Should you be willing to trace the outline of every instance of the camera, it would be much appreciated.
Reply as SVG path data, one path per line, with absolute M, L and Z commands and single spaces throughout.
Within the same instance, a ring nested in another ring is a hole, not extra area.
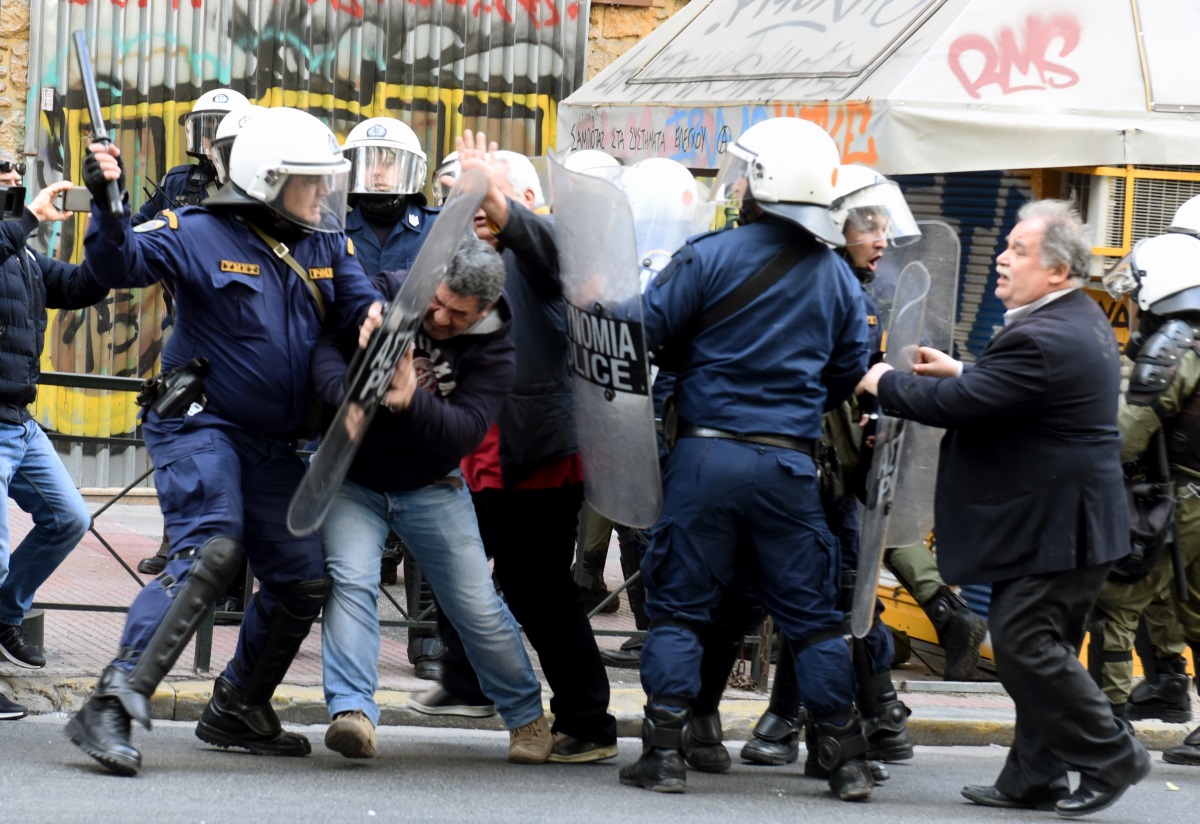
M 7 187 L 0 187 L 0 220 L 20 220 L 24 213 L 26 189 L 22 186 L 11 186 Z
M 92 204 L 92 196 L 88 189 L 82 186 L 76 186 L 61 193 L 56 197 L 55 206 L 62 211 L 81 212 L 89 212 Z

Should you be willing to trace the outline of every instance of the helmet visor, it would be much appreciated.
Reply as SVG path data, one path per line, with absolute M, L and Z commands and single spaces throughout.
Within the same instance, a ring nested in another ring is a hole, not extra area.
M 913 242 L 920 237 L 920 230 L 898 185 L 893 181 L 885 181 L 850 193 L 832 204 L 831 209 L 836 221 L 844 212 L 843 227 L 848 246 L 854 243 L 877 243 L 881 239 L 889 245 L 898 246 Z
M 211 146 L 216 134 L 217 128 L 227 112 L 221 111 L 206 111 L 199 113 L 189 114 L 185 119 L 184 124 L 187 154 L 198 157 L 209 157 L 211 153 Z
M 356 194 L 374 194 L 403 195 L 418 192 L 424 184 L 427 168 L 426 160 L 411 152 L 393 147 L 381 146 L 358 146 L 346 151 L 345 156 L 351 161 L 350 190 Z
M 1101 278 L 1103 287 L 1110 296 L 1115 299 L 1121 299 L 1132 293 L 1138 288 L 1139 282 L 1133 267 L 1133 251 L 1123 257 L 1112 267 L 1103 273 Z
M 717 226 L 733 222 L 741 211 L 742 205 L 749 188 L 748 175 L 753 158 L 734 143 L 729 148 L 724 162 L 709 190 L 709 198 L 715 211 L 715 222 Z
M 229 166 L 234 137 L 223 137 L 212 142 L 211 160 L 215 169 L 218 183 L 223 185 L 229 181 Z
M 282 180 L 277 195 L 268 205 L 280 215 L 306 229 L 321 232 L 340 232 L 344 230 L 347 203 L 349 172 L 344 170 L 335 172 L 310 170 L 298 166 L 278 169 Z
M 435 171 L 433 181 L 433 190 L 435 205 L 442 206 L 449 194 L 454 182 L 461 175 L 461 166 L 457 159 L 443 162 Z M 442 181 L 443 176 L 451 179 L 449 185 Z

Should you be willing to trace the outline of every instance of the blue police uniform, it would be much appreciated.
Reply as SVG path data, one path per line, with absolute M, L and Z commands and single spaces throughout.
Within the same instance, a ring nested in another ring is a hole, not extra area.
M 854 699 L 854 679 L 837 608 L 840 561 L 837 541 L 830 533 L 820 499 L 815 461 L 802 450 L 720 438 L 680 437 L 665 465 L 664 509 L 642 563 L 650 628 L 641 662 L 642 683 L 652 702 L 685 707 L 699 692 L 702 649 L 697 633 L 707 624 L 725 589 L 738 582 L 737 549 L 749 552 L 749 574 L 766 607 L 790 639 L 798 642 L 797 677 L 806 704 L 817 718 L 849 713 Z M 819 440 L 823 412 L 847 399 L 867 366 L 867 326 L 861 288 L 847 265 L 833 252 L 813 241 L 804 259 L 743 309 L 692 338 L 687 359 L 677 378 L 680 423 L 737 433 Z M 706 309 L 714 306 L 800 234 L 795 226 L 768 216 L 742 227 L 703 235 L 685 245 L 643 295 L 647 346 L 655 350 L 681 333 Z
M 440 210 L 427 205 L 423 194 L 406 195 L 406 206 L 404 215 L 396 222 L 386 240 L 381 243 L 378 236 L 364 215 L 360 206 L 356 206 L 348 215 L 346 221 L 346 234 L 355 239 L 357 255 L 364 270 L 371 276 L 380 273 L 411 269 L 426 235 Z
M 172 601 L 167 589 L 185 582 L 195 559 L 188 553 L 212 538 L 225 537 L 243 545 L 260 586 L 253 609 L 248 603 L 235 657 L 224 674 L 235 684 L 241 683 L 237 670 L 249 674 L 264 647 L 281 591 L 291 584 L 323 578 L 325 565 L 318 536 L 292 537 L 285 527 L 286 508 L 305 470 L 289 439 L 308 414 L 310 356 L 324 325 L 315 299 L 302 279 L 231 210 L 185 207 L 131 230 L 128 215 L 115 217 L 95 208 L 85 243 L 86 256 L 99 282 L 109 287 L 141 287 L 171 276 L 177 299 L 176 327 L 162 354 L 164 372 L 201 356 L 211 363 L 203 384 L 208 405 L 197 414 L 165 419 L 148 412 L 143 423 L 144 438 L 156 470 L 156 486 L 173 553 L 163 576 L 144 587 L 130 608 L 117 665 L 130 669 L 160 623 Z M 353 243 L 342 234 L 313 233 L 296 241 L 290 253 L 309 273 L 324 299 L 329 321 L 348 333 L 355 329 L 371 301 L 381 300 L 353 254 Z

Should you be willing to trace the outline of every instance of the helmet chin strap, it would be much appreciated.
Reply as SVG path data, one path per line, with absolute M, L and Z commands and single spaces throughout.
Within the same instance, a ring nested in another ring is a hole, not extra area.
M 857 279 L 864 285 L 870 284 L 875 279 L 876 273 L 869 268 L 859 267 L 855 266 L 852 258 L 848 251 L 844 246 L 837 249 L 838 254 L 849 264 Z
M 398 222 L 405 216 L 409 195 L 398 195 L 393 197 L 383 198 L 375 196 L 360 196 L 357 202 L 365 217 L 375 222 L 384 223 L 389 222 L 393 223 Z

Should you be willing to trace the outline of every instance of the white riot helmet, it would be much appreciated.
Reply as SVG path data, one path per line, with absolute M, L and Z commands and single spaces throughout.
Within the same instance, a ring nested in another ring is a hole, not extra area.
M 416 134 L 409 126 L 397 119 L 385 117 L 374 117 L 357 124 L 350 132 L 342 149 L 343 154 L 351 163 L 351 176 L 350 191 L 356 195 L 380 195 L 392 198 L 419 192 L 424 185 L 427 171 L 427 160 Z
M 184 119 L 187 154 L 200 158 L 211 158 L 211 144 L 221 120 L 232 110 L 249 106 L 250 102 L 245 96 L 234 90 L 226 88 L 218 88 L 202 94 Z
M 602 151 L 593 149 L 585 149 L 569 154 L 563 161 L 564 167 L 570 171 L 581 174 L 588 174 L 597 170 L 620 167 L 620 163 L 617 159 Z
M 455 151 L 447 154 L 435 171 L 433 177 L 433 189 L 435 205 L 442 206 L 446 199 L 453 184 L 447 185 L 441 180 L 444 176 L 456 181 L 461 173 L 461 165 L 458 159 L 458 155 Z
M 848 164 L 839 166 L 830 213 L 836 226 L 844 232 L 848 228 L 860 232 L 880 235 L 892 245 L 920 236 L 920 231 L 898 184 L 865 166 Z
M 826 131 L 814 123 L 799 118 L 779 117 L 757 123 L 748 129 L 729 147 L 725 163 L 714 184 L 713 199 L 732 208 L 742 209 L 745 201 L 752 199 L 762 210 L 799 226 L 820 240 L 835 246 L 844 245 L 844 237 L 828 211 L 832 202 L 840 159 L 835 143 Z
M 1172 232 L 1190 234 L 1200 238 L 1200 194 L 1184 202 L 1176 211 L 1168 231 Z
M 350 162 L 344 158 L 333 132 L 313 115 L 293 108 L 271 108 L 254 115 L 234 139 L 229 161 L 230 183 L 207 200 L 205 205 L 237 204 L 252 201 L 263 204 L 280 216 L 305 230 L 340 233 L 344 227 Z
M 1190 312 L 1200 312 L 1200 238 L 1182 233 L 1169 233 L 1138 241 L 1131 252 L 1103 276 L 1104 287 L 1114 298 L 1134 294 L 1140 311 L 1164 317 Z
M 229 181 L 229 160 L 233 142 L 235 137 L 256 113 L 260 113 L 267 110 L 264 106 L 253 105 L 233 110 L 224 116 L 218 126 L 211 144 L 212 149 L 211 158 L 216 174 L 218 184 L 223 185 Z
M 638 162 L 624 171 L 617 182 L 630 202 L 638 253 L 644 281 L 658 273 L 689 237 L 710 229 L 714 206 L 688 169 L 677 161 L 665 158 L 650 158 Z

